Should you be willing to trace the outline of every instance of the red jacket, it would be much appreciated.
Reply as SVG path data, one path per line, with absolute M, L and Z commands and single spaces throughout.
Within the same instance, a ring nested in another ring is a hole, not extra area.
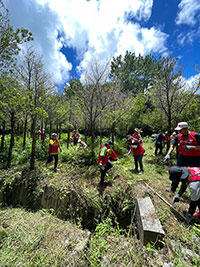
M 134 155 L 134 156 L 138 156 L 144 153 L 144 149 L 141 144 L 138 140 L 137 138 L 133 138 L 132 140 L 132 144 L 134 144 L 134 141 L 137 140 L 139 144 L 137 148 L 135 148 L 131 147 L 131 150 Z
M 109 158 L 113 159 L 117 159 L 117 155 L 113 149 L 111 147 L 109 150 Z
M 50 143 L 49 144 L 49 153 L 51 154 L 55 154 L 53 155 L 58 154 L 58 149 L 60 146 L 59 142 L 60 141 L 56 140 L 51 139 L 50 142 L 52 140 L 55 141 L 56 141 L 54 145 L 53 145 Z
M 194 181 L 198 181 L 199 180 L 200 182 L 200 167 L 193 167 L 191 168 L 186 168 L 188 169 L 190 174 L 189 177 L 188 181 L 186 182 L 189 183 Z
M 200 156 L 200 150 L 190 149 L 192 150 L 185 150 L 183 146 L 186 145 L 196 146 L 198 144 L 196 139 L 195 136 L 196 132 L 190 132 L 189 135 L 185 136 L 183 136 L 183 135 L 179 133 L 178 135 L 179 151 L 180 155 L 187 156 Z
M 106 147 L 107 150 L 106 153 L 105 157 L 102 158 L 102 165 L 106 165 L 108 162 L 108 160 L 109 156 L 107 147 L 104 145 L 103 145 L 100 150 L 98 156 L 98 158 L 97 162 L 100 163 L 100 154 L 103 148 Z
M 72 136 L 74 140 L 77 140 L 79 137 L 79 135 L 76 131 Z

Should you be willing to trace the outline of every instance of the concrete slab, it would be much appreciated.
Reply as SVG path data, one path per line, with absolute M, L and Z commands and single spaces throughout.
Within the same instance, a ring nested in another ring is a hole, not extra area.
M 162 241 L 164 237 L 165 233 L 160 222 L 158 218 L 153 204 L 149 196 L 144 198 L 140 198 L 136 199 L 136 204 L 137 224 L 139 236 L 139 237 L 143 245 L 146 245 L 148 242 L 157 246 L 162 246 Z

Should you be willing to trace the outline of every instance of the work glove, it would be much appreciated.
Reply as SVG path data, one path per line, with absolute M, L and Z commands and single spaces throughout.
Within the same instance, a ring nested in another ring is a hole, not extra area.
M 164 157 L 164 161 L 166 161 L 170 159 L 170 155 L 168 154 Z
M 192 218 L 191 214 L 187 213 L 186 212 L 185 222 L 187 225 L 188 227 L 190 225 Z
M 179 202 L 180 198 L 179 194 L 178 194 L 174 196 L 173 199 L 172 203 L 174 204 L 175 203 Z
M 193 149 L 193 146 L 188 145 L 184 145 L 183 148 L 188 151 L 189 150 Z

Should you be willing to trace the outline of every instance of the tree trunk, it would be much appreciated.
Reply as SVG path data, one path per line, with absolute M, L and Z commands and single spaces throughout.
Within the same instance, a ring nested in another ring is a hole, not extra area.
M 15 117 L 13 112 L 11 115 L 11 125 L 10 140 L 10 144 L 8 156 L 7 163 L 7 167 L 8 169 L 11 165 L 12 155 L 12 150 L 14 142 L 14 133 L 15 121 Z
M 36 117 L 34 114 L 32 121 L 32 148 L 30 162 L 30 170 L 33 170 L 35 165 L 35 151 L 36 139 L 36 135 L 35 131 L 36 127 Z
M 43 123 L 43 117 L 41 120 L 41 128 L 40 126 L 41 130 L 44 128 Z
M 47 127 L 48 123 L 48 119 L 45 120 L 45 125 L 44 130 L 45 128 L 45 133 L 49 132 L 48 131 Z
M 50 127 L 49 132 L 49 138 L 51 138 L 52 130 L 52 122 L 50 118 L 49 129 Z
M 26 113 L 25 118 L 24 128 L 23 141 L 23 148 L 25 148 L 26 144 L 27 129 L 28 116 Z
M 61 128 L 62 130 L 62 125 L 63 124 L 59 123 L 59 139 L 61 139 L 61 130 L 62 132 Z
M 4 150 L 5 136 L 5 129 L 6 123 L 4 119 L 3 122 L 2 132 L 1 143 L 1 147 L 0 151 L 3 152 Z
M 115 127 L 115 123 L 112 124 L 111 133 L 111 139 L 114 145 L 114 141 Z
M 95 155 L 94 151 L 95 147 L 95 126 L 93 122 L 91 121 L 90 127 L 91 133 L 91 153 L 92 163 L 94 163 L 95 159 Z
M 169 111 L 168 120 L 168 125 L 167 129 L 168 131 L 168 135 L 171 135 L 171 126 L 172 128 L 171 121 L 171 110 L 169 106 L 168 113 Z M 167 152 L 169 150 L 170 146 L 170 140 L 168 141 L 167 139 Z
M 88 131 L 88 126 L 89 125 L 85 124 L 84 135 L 85 136 L 84 140 L 87 144 Z
M 100 121 L 100 147 L 102 147 L 102 141 L 103 137 L 102 130 L 102 121 Z

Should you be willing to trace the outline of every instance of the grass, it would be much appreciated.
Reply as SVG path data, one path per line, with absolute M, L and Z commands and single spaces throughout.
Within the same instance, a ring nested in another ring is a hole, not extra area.
M 87 263 L 85 259 L 84 252 L 79 250 L 78 247 L 82 242 L 86 242 L 88 236 L 86 231 L 82 231 L 75 226 L 54 217 L 43 210 L 36 213 L 28 212 L 21 209 L 7 209 L 0 212 L 0 218 L 1 224 L 0 229 L 0 233 L 4 233 L 0 241 L 1 246 L 0 253 L 1 266 L 77 266 L 79 263 L 83 265 Z

